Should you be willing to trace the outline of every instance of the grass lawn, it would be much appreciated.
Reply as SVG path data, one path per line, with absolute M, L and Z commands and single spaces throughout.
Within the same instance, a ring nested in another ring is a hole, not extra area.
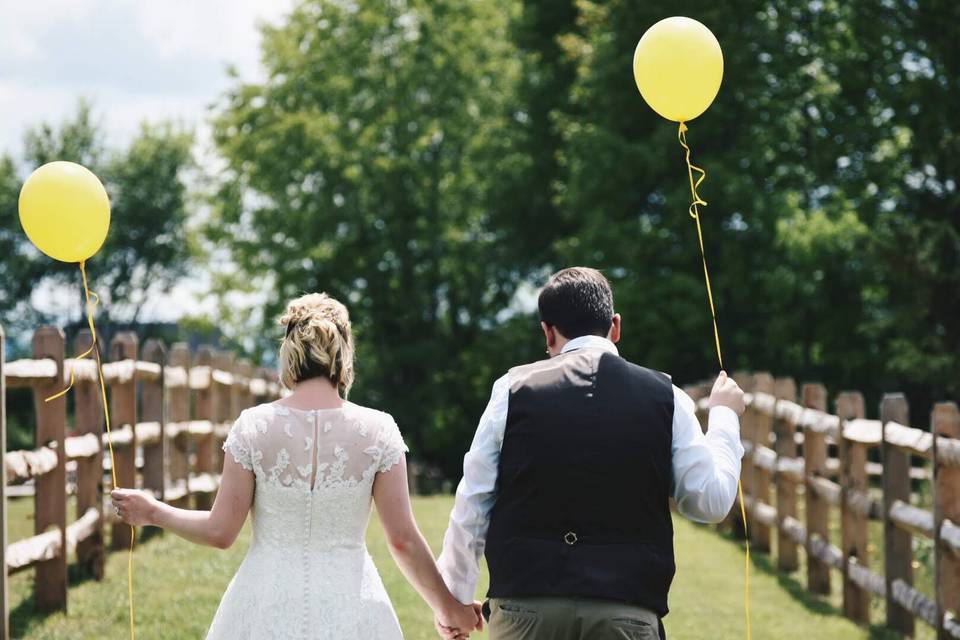
M 135 582 L 138 637 L 146 640 L 202 638 L 226 586 L 245 553 L 250 535 L 247 527 L 236 545 L 227 552 L 194 546 L 172 535 L 149 535 L 139 545 L 135 555 Z M 738 543 L 677 518 L 675 543 L 679 570 L 671 594 L 671 615 L 665 620 L 670 639 L 745 638 L 743 616 L 743 553 Z M 73 576 L 67 613 L 42 616 L 34 610 L 30 596 L 33 580 L 32 571 L 11 577 L 12 636 L 16 638 L 127 638 L 126 579 L 126 553 L 111 553 L 108 560 L 105 581 L 97 582 Z M 802 576 L 779 576 L 772 571 L 765 555 L 757 558 L 751 573 L 753 634 L 756 639 L 773 638 L 788 640 L 894 638 L 879 628 L 861 629 L 837 615 L 836 598 L 824 601 L 805 593 Z M 380 526 L 373 517 L 368 543 L 396 608 L 407 640 L 434 639 L 430 612 L 404 580 L 389 556 Z M 451 504 L 449 496 L 415 499 L 418 522 L 435 550 L 439 549 Z M 11 520 L 29 522 L 30 501 L 11 501 Z M 31 526 L 11 530 L 11 541 L 32 533 Z

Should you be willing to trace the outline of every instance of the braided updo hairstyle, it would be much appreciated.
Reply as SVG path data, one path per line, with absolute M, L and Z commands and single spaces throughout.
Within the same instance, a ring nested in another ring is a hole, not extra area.
M 342 303 L 324 293 L 314 293 L 304 295 L 289 302 L 278 323 L 286 327 L 286 334 L 281 344 L 279 353 L 281 385 L 291 390 L 297 383 L 310 378 L 325 377 L 335 384 L 342 395 L 346 398 L 354 378 L 353 362 L 354 350 L 348 310 Z

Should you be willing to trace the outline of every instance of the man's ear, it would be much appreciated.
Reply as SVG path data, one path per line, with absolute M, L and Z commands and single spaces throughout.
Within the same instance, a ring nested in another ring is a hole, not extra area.
M 614 314 L 608 339 L 612 342 L 615 343 L 619 342 L 621 335 L 621 318 L 620 314 Z
M 544 334 L 545 339 L 547 348 L 549 349 L 553 348 L 556 344 L 557 340 L 557 333 L 555 328 L 541 321 L 540 325 Z

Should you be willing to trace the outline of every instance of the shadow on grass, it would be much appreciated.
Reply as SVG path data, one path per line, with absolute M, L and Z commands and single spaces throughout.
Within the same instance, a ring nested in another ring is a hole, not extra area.
M 806 588 L 794 574 L 789 574 L 779 571 L 774 564 L 771 555 L 766 552 L 758 552 L 752 549 L 750 555 L 752 567 L 775 578 L 779 586 L 808 611 L 820 615 L 842 616 L 842 612 L 823 598 L 810 592 Z M 869 628 L 869 637 L 873 640 L 894 640 L 901 637 L 881 624 L 872 624 Z M 725 531 L 720 538 L 743 549 L 743 538 Z
M 38 609 L 35 595 L 31 594 L 31 596 L 23 599 L 16 607 L 11 610 L 9 619 L 11 638 L 23 638 L 35 623 L 40 623 L 47 616 L 58 612 L 48 612 Z M 94 575 L 88 569 L 77 564 L 70 564 L 68 568 L 68 590 L 95 579 Z
M 31 593 L 31 596 L 23 599 L 18 605 L 11 610 L 9 620 L 11 638 L 25 637 L 34 625 L 41 622 L 50 615 L 57 613 L 57 611 L 48 612 L 38 609 L 35 596 Z M 72 563 L 67 567 L 68 579 L 68 589 L 74 588 L 88 582 L 96 579 L 93 573 L 88 568 L 77 563 Z M 138 536 L 136 543 L 138 547 L 160 536 L 163 530 L 153 527 L 144 527 Z M 126 551 L 109 551 L 109 542 L 106 542 L 107 553 L 126 553 Z
M 31 627 L 31 623 L 38 622 L 48 615 L 37 610 L 34 596 L 25 599 L 17 606 L 10 611 L 9 622 L 11 637 L 16 638 L 24 637 Z
M 869 630 L 870 634 L 869 636 L 871 640 L 897 640 L 902 637 L 900 635 L 881 625 L 874 624 L 870 626 Z
M 786 591 L 795 600 L 810 612 L 822 615 L 841 615 L 841 612 L 827 601 L 808 591 L 793 574 L 786 574 L 777 570 L 768 554 L 751 551 L 751 562 L 753 567 L 767 574 L 776 578 L 778 585 Z M 729 536 L 723 536 L 732 543 L 742 545 L 742 541 L 734 539 Z

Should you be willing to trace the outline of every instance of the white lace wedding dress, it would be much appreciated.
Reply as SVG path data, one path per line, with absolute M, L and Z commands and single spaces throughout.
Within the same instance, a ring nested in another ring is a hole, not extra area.
M 379 575 L 365 545 L 365 534 L 371 509 L 373 483 L 377 473 L 387 470 L 399 462 L 407 449 L 395 423 L 390 415 L 346 402 L 341 409 L 299 410 L 267 403 L 242 412 L 224 443 L 224 449 L 255 476 L 256 489 L 252 511 L 252 538 L 247 555 L 227 588 L 206 638 L 215 640 L 272 639 L 402 639 L 399 623 Z

